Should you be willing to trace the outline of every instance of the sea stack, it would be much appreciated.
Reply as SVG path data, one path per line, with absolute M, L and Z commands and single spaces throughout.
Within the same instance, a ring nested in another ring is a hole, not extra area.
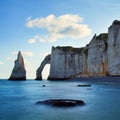
M 26 72 L 24 64 L 24 60 L 20 51 L 18 52 L 18 56 L 16 60 L 15 59 L 15 64 L 10 77 L 8 80 L 17 80 L 15 81 L 20 80 L 26 80 Z

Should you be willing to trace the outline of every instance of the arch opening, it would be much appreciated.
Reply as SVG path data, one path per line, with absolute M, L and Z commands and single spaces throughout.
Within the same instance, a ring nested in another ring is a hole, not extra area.
M 42 62 L 39 68 L 37 69 L 36 74 L 36 79 L 34 80 L 42 80 L 43 79 L 42 76 L 42 71 L 44 74 L 44 75 L 48 76 L 47 75 L 48 71 L 47 73 L 48 69 L 48 66 L 45 70 L 47 71 L 44 72 L 43 71 L 45 66 L 48 64 L 50 64 L 50 58 L 51 60 L 50 56 L 51 58 L 50 54 L 46 56 Z
M 42 74 L 42 78 L 43 80 L 47 80 L 48 77 L 50 72 L 50 64 L 46 64 L 44 68 L 43 69 Z

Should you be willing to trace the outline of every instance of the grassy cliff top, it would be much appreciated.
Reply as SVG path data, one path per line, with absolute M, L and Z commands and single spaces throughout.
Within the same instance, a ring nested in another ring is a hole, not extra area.
M 101 40 L 108 39 L 108 33 L 103 33 L 99 35 L 98 34 L 97 39 Z
M 113 24 L 116 24 L 120 25 L 120 21 L 119 20 L 115 20 L 114 19 Z
M 59 50 L 67 52 L 67 51 L 74 52 L 80 54 L 81 54 L 81 53 L 84 48 L 85 47 L 78 48 L 74 48 L 71 46 L 65 46 L 61 47 L 63 46 L 58 46 L 54 49 L 59 49 Z

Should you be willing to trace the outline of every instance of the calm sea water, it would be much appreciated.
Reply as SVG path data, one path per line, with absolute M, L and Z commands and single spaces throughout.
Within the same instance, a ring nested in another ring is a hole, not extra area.
M 83 82 L 61 82 L 39 81 L 30 80 L 24 81 L 16 81 L 18 82 L 13 81 L 1 80 L 0 83 L 0 120 L 120 120 L 120 84 L 115 85 L 117 84 L 90 83 L 93 85 L 90 87 L 77 87 L 77 84 L 83 84 Z M 76 99 L 80 99 L 84 101 L 85 101 L 86 105 L 84 106 L 65 108 L 56 108 L 48 106 L 40 105 L 36 105 L 35 103 L 40 100 L 50 99 L 51 98 L 61 98 Z M 45 86 L 47 87 L 42 87 L 43 84 L 47 85 Z

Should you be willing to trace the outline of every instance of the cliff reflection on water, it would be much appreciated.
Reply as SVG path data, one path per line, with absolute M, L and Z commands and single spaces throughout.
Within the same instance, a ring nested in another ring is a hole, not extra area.
M 120 118 L 120 113 L 119 115 L 120 107 L 120 94 L 120 84 L 114 84 L 98 83 L 94 83 L 86 82 L 84 83 L 91 84 L 93 85 L 90 87 L 77 87 L 78 84 L 84 84 L 83 82 L 77 81 L 73 82 L 73 81 L 69 82 L 65 81 L 62 82 L 58 81 L 35 81 L 31 80 L 25 81 L 13 81 L 1 80 L 0 83 L 0 120 L 28 120 L 26 119 L 35 120 L 87 120 L 119 120 Z M 57 99 L 55 98 L 76 99 L 80 99 L 85 101 L 86 105 L 81 107 L 63 108 L 56 108 L 48 106 L 40 105 L 35 105 L 35 102 L 40 101 L 38 100 L 53 99 L 51 98 Z M 112 80 L 116 78 L 111 78 Z M 45 87 L 41 86 L 45 85 Z

